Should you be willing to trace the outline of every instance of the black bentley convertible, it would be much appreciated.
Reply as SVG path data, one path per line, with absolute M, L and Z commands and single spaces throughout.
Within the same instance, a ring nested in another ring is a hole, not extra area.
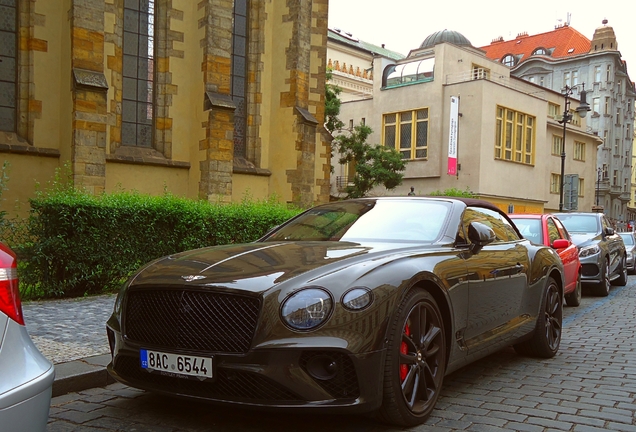
M 146 265 L 124 284 L 106 328 L 113 358 L 107 369 L 119 382 L 150 391 L 248 407 L 373 412 L 383 421 L 406 426 L 422 423 L 433 410 L 446 374 L 511 344 L 521 354 L 549 359 L 558 351 L 561 335 L 563 286 L 562 264 L 555 250 L 525 241 L 507 215 L 491 204 L 476 200 L 451 198 L 387 197 L 349 200 L 314 207 L 274 229 L 256 242 L 205 248 L 167 256 Z

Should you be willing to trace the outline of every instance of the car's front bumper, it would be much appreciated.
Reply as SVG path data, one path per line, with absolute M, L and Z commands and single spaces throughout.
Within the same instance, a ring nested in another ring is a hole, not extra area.
M 580 256 L 581 270 L 581 281 L 584 283 L 600 283 L 602 280 L 602 262 L 601 253 L 596 254 L 587 256 L 582 258 Z
M 317 339 L 305 338 L 294 341 L 282 342 L 275 348 L 250 350 L 242 354 L 191 352 L 186 354 L 205 357 L 213 357 L 214 379 L 202 379 L 155 371 L 149 372 L 141 367 L 140 348 L 155 348 L 162 351 L 169 351 L 164 348 L 142 347 L 124 340 L 119 332 L 107 327 L 113 360 L 106 369 L 117 380 L 132 387 L 177 396 L 183 396 L 215 402 L 255 407 L 309 409 L 330 409 L 330 411 L 363 412 L 374 410 L 381 405 L 384 350 L 355 355 L 340 347 L 320 346 Z M 334 362 L 336 371 L 326 375 L 319 365 Z

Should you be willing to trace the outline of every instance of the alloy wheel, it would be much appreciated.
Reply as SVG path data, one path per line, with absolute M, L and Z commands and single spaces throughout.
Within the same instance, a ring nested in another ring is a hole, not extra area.
M 441 388 L 443 364 L 445 358 L 442 325 L 439 313 L 433 309 L 433 305 L 426 302 L 420 302 L 410 310 L 403 329 L 400 347 L 399 370 L 402 393 L 404 400 L 411 411 L 417 414 L 427 411 L 432 403 L 436 400 Z

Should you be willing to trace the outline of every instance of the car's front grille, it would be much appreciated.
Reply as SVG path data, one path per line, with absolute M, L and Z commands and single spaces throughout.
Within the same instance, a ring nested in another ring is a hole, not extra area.
M 310 375 L 321 387 L 336 399 L 347 398 L 357 398 L 360 394 L 357 377 L 354 365 L 348 355 L 336 352 L 320 351 L 306 351 L 301 355 L 300 364 L 304 371 Z M 319 379 L 313 376 L 308 369 L 308 365 L 313 358 L 324 358 L 326 357 L 337 366 L 337 371 L 333 377 Z
M 595 264 L 582 264 L 581 274 L 585 277 L 594 277 L 599 275 L 599 267 Z
M 243 371 L 228 370 L 220 368 L 216 370 L 216 378 L 207 380 L 192 379 L 163 375 L 156 372 L 150 373 L 141 368 L 139 358 L 127 356 L 118 356 L 114 365 L 115 372 L 128 381 L 133 385 L 138 385 L 149 390 L 164 391 L 176 394 L 200 397 L 225 401 L 252 402 L 271 404 L 286 402 L 300 401 L 302 399 L 278 384 L 259 374 Z
M 186 349 L 209 352 L 244 353 L 249 349 L 255 330 L 260 308 L 260 299 L 251 297 L 206 291 L 190 291 L 163 289 L 130 290 L 126 301 L 123 328 L 125 336 L 131 341 L 147 347 L 173 349 Z

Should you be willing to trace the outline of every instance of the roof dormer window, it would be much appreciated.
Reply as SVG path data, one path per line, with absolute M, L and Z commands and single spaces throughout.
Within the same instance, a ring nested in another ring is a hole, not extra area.
M 508 54 L 504 56 L 501 61 L 502 63 L 503 64 L 509 67 L 513 67 L 514 66 L 516 62 L 514 56 L 510 54 Z
M 544 48 L 536 48 L 532 55 L 547 55 L 548 53 L 546 49 Z

